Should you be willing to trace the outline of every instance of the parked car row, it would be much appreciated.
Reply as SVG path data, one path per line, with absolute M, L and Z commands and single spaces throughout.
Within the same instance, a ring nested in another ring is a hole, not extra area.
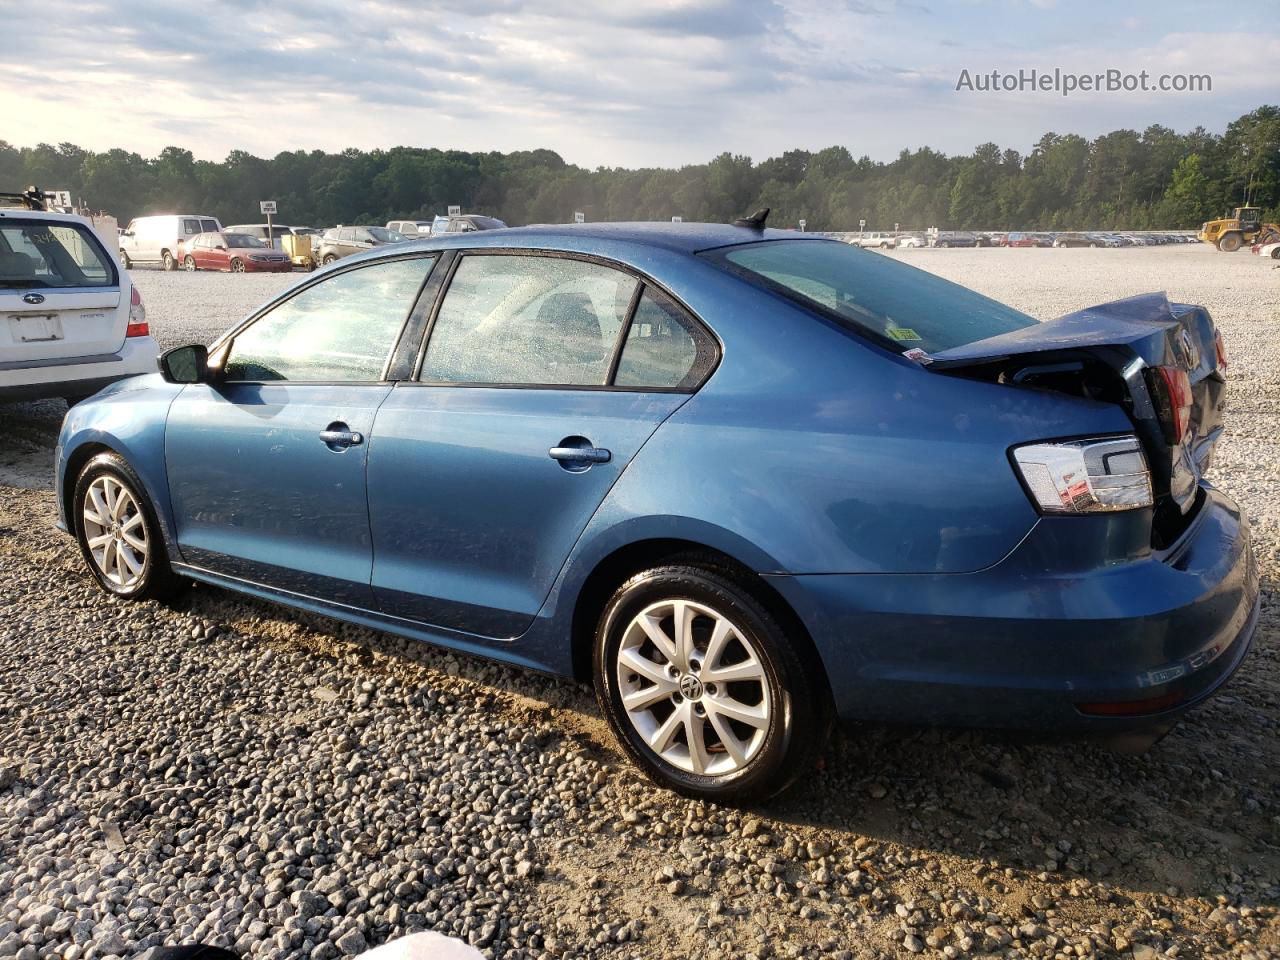
M 220 270 L 232 272 L 250 272 L 263 269 L 286 270 L 299 266 L 310 270 L 354 253 L 425 236 L 460 233 L 501 228 L 507 225 L 497 218 L 478 215 L 437 216 L 432 220 L 396 220 L 383 225 L 341 225 L 327 230 L 277 223 L 240 224 L 226 227 L 215 217 L 191 214 L 168 214 L 135 218 L 119 233 L 120 261 L 126 270 L 135 265 L 156 265 L 165 270 Z
M 1011 247 L 1018 248 L 1035 247 L 1056 248 L 1079 247 L 1111 248 L 1197 242 L 1195 235 L 1186 233 L 1048 232 L 1021 231 L 1007 232 L 941 231 L 934 233 L 920 231 L 902 232 L 861 231 L 837 235 L 853 246 L 881 249 L 933 247 L 941 248 L 962 247 Z

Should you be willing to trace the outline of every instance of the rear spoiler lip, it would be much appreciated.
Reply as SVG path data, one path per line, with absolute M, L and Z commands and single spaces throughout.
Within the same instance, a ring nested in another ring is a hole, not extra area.
M 1162 292 L 1141 295 L 1094 306 L 1044 322 L 929 355 L 928 369 L 939 370 L 957 369 L 1001 362 L 1025 354 L 1069 353 L 1078 349 L 1132 347 L 1141 355 L 1162 356 L 1168 327 L 1179 324 L 1179 316 L 1195 307 L 1180 304 L 1178 313 Z

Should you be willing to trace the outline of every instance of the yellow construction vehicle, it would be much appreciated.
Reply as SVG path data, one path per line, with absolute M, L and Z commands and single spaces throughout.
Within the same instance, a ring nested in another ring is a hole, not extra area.
M 1261 222 L 1261 209 L 1257 207 L 1237 207 L 1232 217 L 1205 222 L 1202 226 L 1198 236 L 1200 240 L 1211 245 L 1224 252 L 1234 252 L 1244 245 L 1253 243 L 1258 236 L 1267 230 L 1280 231 L 1280 225 Z

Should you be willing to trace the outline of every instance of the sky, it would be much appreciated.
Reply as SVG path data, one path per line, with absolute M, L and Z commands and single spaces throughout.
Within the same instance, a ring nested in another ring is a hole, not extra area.
M 1280 18 L 1260 16 L 1256 5 L 1076 0 L 750 0 L 324 0 L 114 0 L 0 0 L 0 24 L 24 26 L 0 47 L 0 139 L 21 146 L 69 141 L 97 151 L 118 146 L 150 157 L 169 144 L 191 149 L 199 159 L 221 160 L 234 148 L 269 157 L 283 150 L 412 146 L 501 151 L 548 148 L 583 166 L 680 166 L 730 151 L 760 160 L 792 148 L 818 149 L 835 144 L 882 161 L 921 146 L 962 154 L 987 141 L 1026 152 L 1045 131 L 1089 135 L 1158 123 L 1183 131 L 1200 125 L 1219 133 L 1230 120 L 1265 103 L 1280 102 L 1275 73 L 1258 65 L 1280 63 Z M 1208 92 L 981 92 L 956 89 L 960 76 L 1056 69 L 1081 75 L 1106 71 L 1211 74 Z

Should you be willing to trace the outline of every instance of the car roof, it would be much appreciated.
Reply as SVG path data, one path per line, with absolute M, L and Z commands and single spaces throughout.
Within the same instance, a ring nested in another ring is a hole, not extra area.
M 772 229 L 761 230 L 724 224 L 700 223 L 671 223 L 663 221 L 543 225 L 495 229 L 462 234 L 453 234 L 409 241 L 404 247 L 446 248 L 454 247 L 506 246 L 516 242 L 520 247 L 537 246 L 580 248 L 598 242 L 653 248 L 690 254 L 709 249 L 764 240 L 806 239 L 821 240 L 826 238 L 790 230 Z
M 0 217 L 29 220 L 34 219 L 77 223 L 92 227 L 91 221 L 80 215 L 49 211 L 36 211 L 17 208 L 0 208 Z

